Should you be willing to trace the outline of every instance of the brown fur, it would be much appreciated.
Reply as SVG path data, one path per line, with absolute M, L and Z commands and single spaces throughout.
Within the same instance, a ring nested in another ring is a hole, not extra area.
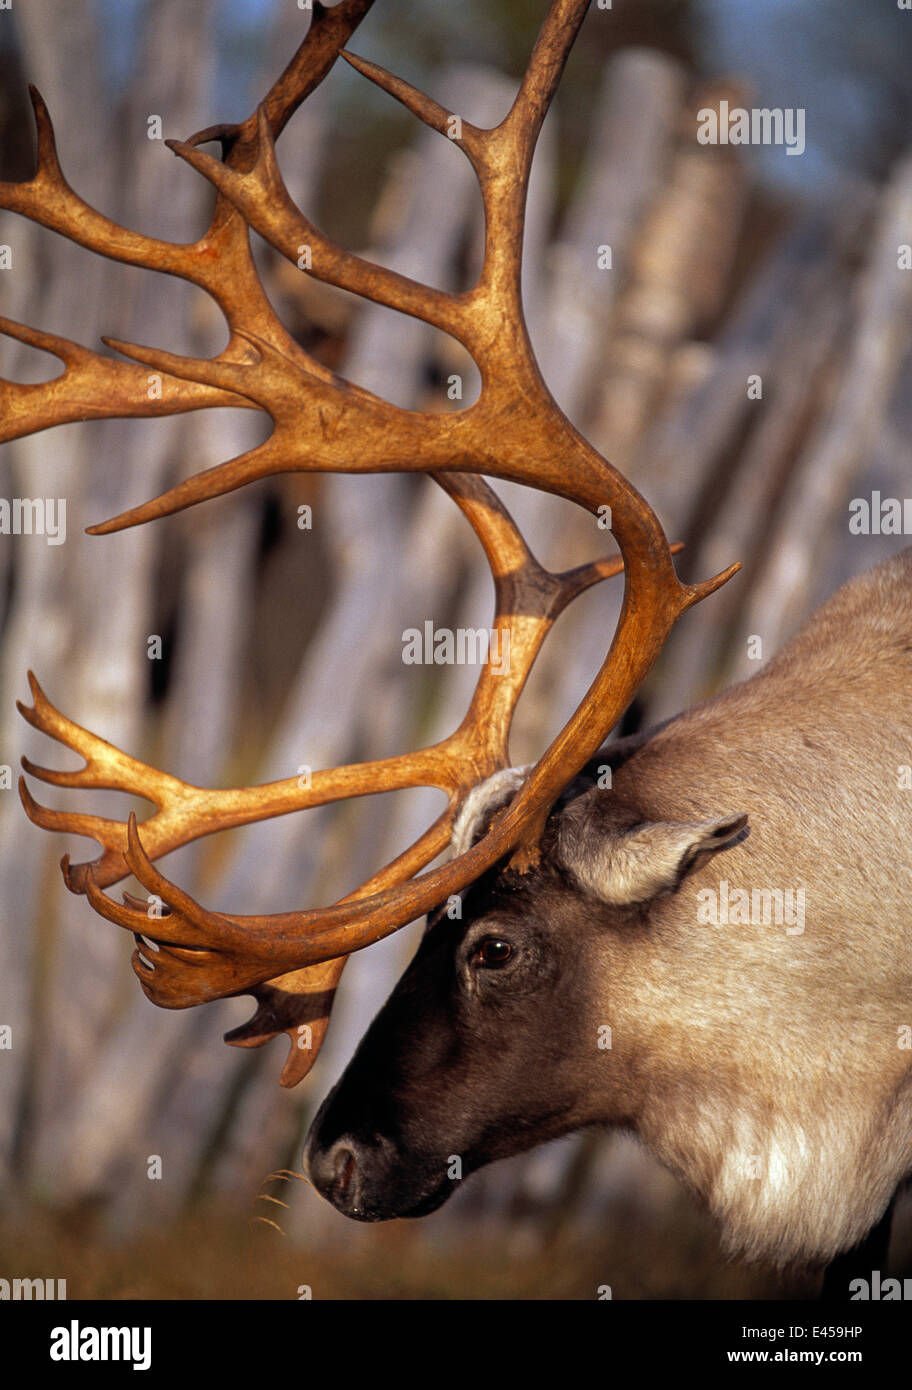
M 638 1088 L 633 1128 L 715 1210 L 731 1248 L 785 1260 L 827 1258 L 857 1241 L 883 1212 L 896 1186 L 912 1166 L 912 1052 L 899 1048 L 900 1027 L 912 1025 L 912 791 L 899 786 L 899 767 L 912 763 L 912 550 L 843 587 L 759 675 L 675 719 L 638 746 L 614 773 L 612 791 L 588 793 L 591 834 L 597 805 L 600 835 L 635 822 L 692 821 L 740 810 L 749 813 L 750 834 L 651 904 L 647 933 L 606 935 L 603 945 L 603 1008 L 620 1046 L 635 1060 Z M 698 894 L 723 880 L 735 888 L 805 888 L 806 918 L 801 934 L 773 925 L 705 925 L 697 923 Z

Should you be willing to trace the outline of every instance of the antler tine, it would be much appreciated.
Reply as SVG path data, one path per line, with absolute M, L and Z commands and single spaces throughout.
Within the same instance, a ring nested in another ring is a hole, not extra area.
M 374 0 L 344 0 L 330 8 L 315 0 L 310 26 L 302 43 L 266 96 L 264 103 L 273 133 L 277 139 L 292 116 L 306 98 L 324 79 L 349 39 L 373 5 Z M 221 142 L 225 158 L 240 146 L 246 157 L 246 147 L 255 130 L 256 118 L 255 114 L 242 123 L 217 123 L 202 130 L 190 137 L 187 143 L 195 145 L 216 141 Z
M 36 172 L 31 180 L 16 183 L 0 182 L 0 206 L 64 236 L 78 244 L 107 258 L 145 268 L 149 268 L 190 279 L 195 246 L 177 244 L 135 232 L 121 226 L 94 209 L 76 194 L 64 176 L 58 156 L 52 122 L 46 104 L 35 87 L 29 87 L 37 129 L 38 161 Z M 198 274 L 206 274 L 197 251 Z
M 339 55 L 364 77 L 395 98 L 430 128 L 442 134 L 448 134 L 448 126 L 453 114 L 429 96 L 406 81 L 392 74 L 379 65 L 347 51 Z M 458 142 L 459 146 L 477 169 L 483 164 L 484 138 L 485 131 L 466 120 L 461 118 L 461 132 Z
M 565 65 L 589 7 L 589 0 L 555 0 L 547 12 L 513 105 L 499 128 L 522 156 L 520 183 L 528 176 L 536 143 L 543 123 L 560 82 Z
M 65 372 L 44 384 L 26 384 L 0 379 L 0 399 L 3 409 L 0 425 L 0 442 L 8 442 L 58 424 L 93 418 L 153 416 L 170 415 L 216 406 L 255 408 L 247 399 L 194 381 L 162 376 L 161 393 L 149 391 L 149 375 L 138 365 L 107 358 L 70 340 L 0 317 L 0 334 L 54 355 L 64 364 Z
M 310 28 L 296 53 L 271 88 L 264 101 L 273 132 L 277 138 L 291 117 L 305 99 L 323 81 L 351 37 L 371 8 L 375 0 L 342 0 L 330 8 L 315 0 Z M 255 117 L 250 117 L 246 125 L 251 125 Z

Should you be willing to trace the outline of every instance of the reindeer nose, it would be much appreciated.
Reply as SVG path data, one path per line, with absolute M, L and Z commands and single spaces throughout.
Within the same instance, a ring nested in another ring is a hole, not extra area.
M 331 1156 L 335 1175 L 332 1185 L 333 1194 L 340 1200 L 344 1200 L 354 1180 L 356 1173 L 356 1162 L 355 1155 L 352 1149 L 343 1144 L 339 1144 Z
M 311 1155 L 309 1166 L 311 1177 L 319 1192 L 340 1210 L 348 1214 L 354 1212 L 357 1193 L 357 1183 L 358 1167 L 355 1153 L 348 1140 L 340 1139 L 324 1150 Z

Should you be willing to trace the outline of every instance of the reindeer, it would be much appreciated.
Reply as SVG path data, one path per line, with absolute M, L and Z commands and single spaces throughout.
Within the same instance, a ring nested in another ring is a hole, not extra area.
M 129 756 L 63 715 L 30 674 L 33 704 L 19 707 L 30 724 L 83 756 L 83 768 L 65 773 L 22 760 L 26 774 L 61 788 L 127 790 L 154 804 L 143 825 L 41 806 L 22 779 L 24 810 L 39 827 L 93 838 L 101 851 L 91 862 L 62 864 L 66 885 L 136 940 L 131 964 L 148 999 L 169 1009 L 250 992 L 255 1014 L 225 1039 L 256 1047 L 285 1032 L 292 1042 L 281 1080 L 295 1085 L 315 1061 L 347 956 L 429 912 L 433 915 L 418 954 L 316 1121 L 306 1151 L 315 1184 L 342 1210 L 363 1220 L 430 1211 L 452 1191 L 445 1159 L 458 1151 L 464 1171 L 580 1126 L 610 1122 L 636 1130 L 717 1212 L 728 1245 L 754 1255 L 819 1262 L 852 1244 L 877 1220 L 910 1164 L 907 1054 L 896 1045 L 910 956 L 904 937 L 902 839 L 911 812 L 894 782 L 908 714 L 901 672 L 909 665 L 907 558 L 844 590 L 761 677 L 639 739 L 601 747 L 646 677 L 676 620 L 735 574 L 738 564 L 695 586 L 679 581 L 669 543 L 648 503 L 565 419 L 542 380 L 524 323 L 520 286 L 525 201 L 535 144 L 589 0 L 552 0 L 512 108 L 496 128 L 461 121 L 458 144 L 476 173 L 486 213 L 483 270 L 463 294 L 435 290 L 337 247 L 294 206 L 276 160 L 274 141 L 340 56 L 439 133 L 452 134 L 451 113 L 413 86 L 343 49 L 373 0 L 343 0 L 329 11 L 315 2 L 311 26 L 289 65 L 245 123 L 211 127 L 169 147 L 215 187 L 212 223 L 194 244 L 170 244 L 121 227 L 88 205 L 65 181 L 46 104 L 33 90 L 39 161 L 31 181 L 0 184 L 0 204 L 108 258 L 178 276 L 208 293 L 225 316 L 230 340 L 216 359 L 199 360 L 106 338 L 117 359 L 4 318 L 0 331 L 60 359 L 63 374 L 39 386 L 0 382 L 3 440 L 77 419 L 164 415 L 221 405 L 265 410 L 275 427 L 266 442 L 90 529 L 98 536 L 171 514 L 271 474 L 299 470 L 427 472 L 474 527 L 495 580 L 494 633 L 510 634 L 510 669 L 484 665 L 464 721 L 446 740 L 414 752 L 251 788 L 198 788 Z M 421 785 L 441 787 L 448 806 L 414 843 L 342 901 L 323 908 L 245 917 L 205 908 L 154 866 L 159 857 L 206 834 L 352 796 Z M 268 302 L 250 252 L 251 228 L 297 266 L 302 242 L 311 248 L 310 275 L 437 326 L 467 347 L 481 373 L 478 401 L 448 414 L 402 410 L 332 373 L 290 337 Z M 508 743 L 514 708 L 554 619 L 584 589 L 623 571 L 624 595 L 618 626 L 599 672 L 566 726 L 531 767 L 512 769 Z M 621 553 L 557 575 L 541 567 L 483 475 L 531 485 L 606 515 Z M 706 924 L 698 914 L 725 880 L 727 902 L 803 893 L 803 925 Z M 104 891 L 131 872 L 165 910 L 153 920 L 143 899 Z M 613 770 L 611 791 L 592 783 L 602 763 Z M 439 909 L 463 899 L 461 922 Z M 149 400 L 150 369 L 163 387 Z M 219 141 L 221 160 L 200 148 Z
M 361 1221 L 424 1214 L 451 1196 L 451 1157 L 461 1158 L 461 1174 L 584 1126 L 609 1124 L 632 1131 L 711 1209 L 732 1252 L 787 1263 L 822 1263 L 855 1244 L 879 1221 L 912 1163 L 912 1057 L 902 1046 L 912 968 L 909 907 L 912 800 L 901 776 L 912 712 L 912 548 L 840 589 L 761 673 L 646 734 L 609 744 L 563 791 L 546 824 L 539 863 L 530 871 L 491 869 L 467 890 L 459 923 L 442 912 L 431 918 L 417 954 L 313 1123 L 305 1154 L 314 1184 L 342 1212 Z M 483 834 L 516 785 L 497 776 L 482 787 L 453 838 L 457 854 Z M 801 911 L 775 913 L 771 899 L 800 893 Z

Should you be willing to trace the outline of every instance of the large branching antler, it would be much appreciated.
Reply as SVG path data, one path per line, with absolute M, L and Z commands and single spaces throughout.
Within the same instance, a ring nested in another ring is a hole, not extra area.
M 193 786 L 130 757 L 56 711 L 30 674 L 34 705 L 18 707 L 29 723 L 83 756 L 85 767 L 71 772 L 54 771 L 23 758 L 26 773 L 57 787 L 130 791 L 153 802 L 156 811 L 143 822 L 141 843 L 135 824 L 41 807 L 22 782 L 22 798 L 30 818 L 44 828 L 83 835 L 96 840 L 104 852 L 93 861 L 73 866 L 65 857 L 62 872 L 72 892 L 85 892 L 100 914 L 133 932 L 138 941 L 132 964 L 148 997 L 164 1007 L 184 1007 L 249 987 L 260 1001 L 256 1016 L 228 1037 L 235 1043 L 255 1045 L 283 1030 L 299 1045 L 302 1025 L 318 1027 L 322 1038 L 345 956 L 323 961 L 324 946 L 316 946 L 311 966 L 295 946 L 296 970 L 276 979 L 277 958 L 267 964 L 268 979 L 256 979 L 224 974 L 238 968 L 221 952 L 181 952 L 177 939 L 189 946 L 217 922 L 220 934 L 231 926 L 256 934 L 288 918 L 229 919 L 205 911 L 156 872 L 150 861 L 206 834 L 354 796 L 415 786 L 435 786 L 447 793 L 447 808 L 419 840 L 342 902 L 351 903 L 395 887 L 427 866 L 448 844 L 455 815 L 466 793 L 482 779 L 509 765 L 508 744 L 513 710 L 551 625 L 571 600 L 593 584 L 622 571 L 619 559 L 603 559 L 556 576 L 538 565 L 504 507 L 481 477 L 453 473 L 437 480 L 459 505 L 479 536 L 495 580 L 495 609 L 491 631 L 509 634 L 509 641 L 490 645 L 502 655 L 497 663 L 489 653 L 463 721 L 450 736 L 430 747 L 397 757 L 311 773 L 307 787 L 294 777 L 259 787 L 217 790 Z M 149 902 L 127 897 L 121 907 L 100 891 L 132 871 L 150 894 Z M 310 1047 L 292 1047 L 283 1077 L 288 1085 L 306 1072 L 320 1043 L 309 1036 Z M 143 936 L 158 946 L 152 970 L 141 949 Z M 166 919 L 157 914 L 163 902 L 172 908 Z M 197 970 L 206 963 L 223 969 Z M 290 914 L 301 926 L 302 914 Z
M 184 1007 L 242 991 L 258 997 L 257 1015 L 229 1039 L 249 1046 L 313 1021 L 318 1045 L 345 957 L 432 909 L 503 858 L 520 872 L 533 863 L 548 811 L 563 786 L 595 751 L 633 697 L 678 616 L 725 581 L 737 566 L 697 587 L 680 584 L 662 528 L 644 500 L 578 433 L 555 405 L 541 377 L 524 323 L 520 285 L 525 200 L 536 140 L 589 0 L 553 0 L 510 113 L 493 129 L 477 127 L 373 64 L 345 54 L 351 64 L 437 131 L 453 134 L 478 177 L 484 204 L 485 246 L 482 271 L 473 289 L 456 295 L 431 288 L 340 249 L 306 219 L 286 192 L 273 144 L 292 110 L 325 74 L 370 2 L 342 3 L 333 12 L 317 8 L 308 39 L 255 116 L 237 128 L 215 127 L 171 148 L 212 182 L 218 194 L 213 224 L 199 243 L 182 247 L 136 236 L 88 209 L 62 179 L 47 115 L 38 101 L 39 171 L 30 185 L 0 185 L 0 202 L 107 256 L 179 275 L 208 290 L 224 312 L 232 334 L 225 351 L 208 361 L 106 339 L 130 361 L 118 363 L 17 328 L 14 335 L 58 353 L 99 414 L 152 414 L 139 400 L 150 369 L 162 375 L 173 411 L 243 401 L 270 414 L 275 428 L 266 443 L 94 528 L 99 535 L 163 516 L 273 473 L 299 471 L 427 471 L 457 502 L 481 540 L 495 580 L 495 627 L 510 631 L 509 671 L 486 662 L 464 721 L 447 740 L 413 754 L 317 773 L 306 791 L 295 780 L 224 792 L 195 788 L 137 763 L 63 718 L 35 687 L 28 720 L 84 755 L 86 768 L 66 775 L 26 764 L 27 772 L 60 786 L 132 789 L 157 807 L 143 827 L 43 809 L 23 790 L 27 812 L 42 826 L 93 836 L 104 850 L 94 865 L 64 866 L 68 885 L 87 894 L 96 910 L 137 937 L 133 966 L 148 997 L 167 1007 Z M 162 875 L 152 859 L 202 834 L 353 795 L 430 784 L 447 792 L 448 808 L 412 846 L 343 901 L 324 909 L 239 918 L 206 910 Z M 446 846 L 457 808 L 473 785 L 509 765 L 508 738 L 513 710 L 548 629 L 572 597 L 622 565 L 606 560 L 557 576 L 538 565 L 495 495 L 477 473 L 525 483 L 577 502 L 594 513 L 609 506 L 626 580 L 622 612 L 607 658 L 576 712 L 529 773 L 514 799 L 473 847 L 448 863 L 424 872 Z M 292 341 L 274 316 L 249 255 L 249 227 L 297 264 L 306 245 L 314 277 L 429 323 L 462 341 L 481 371 L 481 392 L 475 404 L 460 412 L 433 414 L 400 409 L 324 369 Z M 10 437 L 78 416 L 44 387 L 11 387 Z M 102 890 L 130 870 L 167 912 L 150 918 L 148 905 L 132 897 L 117 905 Z M 291 1055 L 282 1080 L 297 1080 L 316 1053 Z M 203 153 L 198 145 L 217 136 L 223 143 L 223 161 Z

